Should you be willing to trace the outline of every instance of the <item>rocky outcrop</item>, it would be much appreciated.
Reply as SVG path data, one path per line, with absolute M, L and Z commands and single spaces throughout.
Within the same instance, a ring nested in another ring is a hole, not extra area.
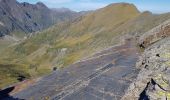
M 31 4 L 24 2 L 25 3 L 20 3 L 15 0 L 0 0 L 0 35 L 1 37 L 12 32 L 21 32 L 28 33 L 38 31 L 47 28 L 52 25 L 56 23 L 58 23 L 62 21 L 69 20 L 79 15 L 78 13 L 68 10 L 62 10 L 60 9 L 56 11 L 52 10 L 47 7 L 43 3 L 39 2 L 36 4 Z
M 131 85 L 126 93 L 126 95 L 121 99 L 124 100 L 170 100 L 170 37 L 168 37 L 170 34 L 170 29 L 169 24 L 170 26 L 170 22 L 169 20 L 167 21 L 161 25 L 155 28 L 143 35 L 140 39 L 140 43 L 144 43 L 145 44 L 141 44 L 145 47 L 145 49 L 137 64 L 137 67 L 141 69 L 141 70 L 135 82 L 131 84 Z
M 151 30 L 147 32 L 142 36 L 140 38 L 139 43 L 140 47 L 144 48 L 147 47 L 155 42 L 160 40 L 166 37 L 170 36 L 170 20 L 167 21 Z

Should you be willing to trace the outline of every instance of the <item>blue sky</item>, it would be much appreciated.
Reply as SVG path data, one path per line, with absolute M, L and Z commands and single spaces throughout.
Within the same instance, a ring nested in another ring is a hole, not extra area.
M 75 11 L 79 11 L 94 10 L 105 6 L 111 3 L 124 2 L 132 3 L 135 4 L 140 11 L 144 11 L 148 10 L 154 13 L 161 13 L 170 12 L 170 0 L 18 0 L 16 1 L 23 2 L 28 2 L 34 4 L 39 1 L 40 1 L 47 5 L 48 7 L 53 8 L 62 8 L 60 7 L 70 8 L 70 9 Z

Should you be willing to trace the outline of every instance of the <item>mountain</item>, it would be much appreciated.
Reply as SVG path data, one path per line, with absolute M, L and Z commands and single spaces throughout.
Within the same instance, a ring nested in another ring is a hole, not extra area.
M 136 98 L 139 98 L 139 100 L 146 100 L 144 99 L 155 100 L 162 99 L 169 100 L 170 98 L 169 86 L 170 74 L 169 75 L 170 67 L 170 19 L 162 23 L 156 27 L 155 27 L 147 32 L 143 33 L 139 39 L 138 42 L 139 46 L 143 49 L 142 55 L 140 57 L 136 67 L 140 69 L 140 71 L 137 78 L 136 79 L 131 85 L 125 95 L 122 99 L 122 100 L 126 100 L 128 99 L 132 100 L 136 100 Z
M 23 35 L 20 33 L 29 33 L 39 31 L 47 28 L 53 25 L 54 24 L 59 23 L 59 22 L 72 19 L 79 15 L 78 13 L 68 10 L 59 9 L 57 10 L 52 10 L 47 7 L 47 6 L 40 2 L 34 5 L 35 4 L 31 4 L 24 2 L 25 3 L 20 3 L 15 0 L 0 0 L 0 35 L 1 37 L 5 35 L 14 35 L 19 36 Z
M 74 20 L 70 20 L 62 23 L 59 23 L 41 32 L 38 32 L 34 35 L 29 36 L 25 41 L 17 43 L 13 45 L 1 52 L 1 56 L 0 60 L 1 70 L 4 77 L 7 77 L 10 72 L 10 76 L 8 79 L 4 79 L 4 83 L 0 85 L 2 86 L 11 83 L 16 82 L 19 75 L 25 76 L 26 78 L 38 76 L 48 72 L 54 67 L 60 68 L 68 65 L 78 60 L 84 56 L 84 55 L 91 54 L 95 51 L 107 46 L 103 45 L 106 43 L 110 43 L 109 40 L 115 36 L 115 33 L 112 33 L 112 30 L 121 24 L 126 22 L 131 19 L 137 16 L 139 12 L 134 5 L 124 3 L 122 4 L 113 4 L 101 9 L 91 12 L 90 12 L 83 16 L 79 17 Z M 7 69 L 7 67 L 11 67 Z
M 162 23 L 168 19 L 170 19 L 170 13 L 163 14 L 157 15 L 159 14 L 153 14 L 149 12 L 142 12 L 144 13 L 139 12 L 137 8 L 133 4 L 123 3 L 114 3 L 116 4 L 111 4 L 103 8 L 93 11 L 89 12 L 82 16 L 78 17 L 74 20 L 70 20 L 60 23 L 58 23 L 47 29 L 39 32 L 37 32 L 33 35 L 28 36 L 26 40 L 17 43 L 9 47 L 1 52 L 0 62 L 1 68 L 3 70 L 0 74 L 2 73 L 3 77 L 11 76 L 7 78 L 9 79 L 4 79 L 5 83 L 0 85 L 1 87 L 6 85 L 17 81 L 18 76 L 24 76 L 27 78 L 39 76 L 48 73 L 55 67 L 59 69 L 67 66 L 76 62 L 80 60 L 85 59 L 94 53 L 114 45 L 121 44 L 126 37 L 132 36 L 136 38 L 140 37 L 140 36 L 154 27 Z M 68 11 L 66 8 L 62 11 Z M 53 11 L 57 11 L 54 8 Z

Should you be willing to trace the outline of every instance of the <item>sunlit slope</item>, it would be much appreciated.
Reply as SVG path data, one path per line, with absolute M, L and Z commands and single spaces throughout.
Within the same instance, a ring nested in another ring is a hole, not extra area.
M 119 38 L 127 34 L 134 34 L 139 35 L 146 31 L 147 31 L 166 20 L 166 19 L 170 18 L 170 14 L 155 15 L 148 13 L 140 13 L 134 5 L 125 3 L 118 3 L 116 4 L 112 4 L 104 8 L 94 11 L 76 19 L 77 20 L 61 23 L 53 26 L 48 29 L 38 33 L 35 35 L 31 36 L 26 40 L 20 43 L 10 47 L 4 51 L 1 55 L 0 60 L 2 65 L 12 65 L 11 68 L 19 69 L 15 77 L 11 77 L 13 73 L 7 73 L 8 69 L 4 69 L 2 75 L 8 75 L 10 79 L 4 79 L 5 83 L 10 83 L 9 81 L 13 78 L 16 82 L 17 76 L 24 72 L 24 76 L 33 77 L 44 74 L 50 71 L 54 67 L 60 68 L 65 67 L 71 64 L 96 52 L 113 45 L 120 43 L 121 39 Z
M 139 12 L 135 7 L 134 5 L 124 3 L 121 3 L 117 4 L 112 4 L 104 8 L 98 10 L 94 12 L 82 17 L 78 19 L 73 23 L 72 24 L 69 28 L 70 32 L 74 34 L 80 34 L 88 32 L 88 33 L 93 34 L 99 33 L 108 32 L 112 30 L 118 26 L 133 18 L 139 14 Z M 104 33 L 107 34 L 109 33 Z M 70 34 L 69 32 L 68 34 Z
M 114 32 L 119 33 L 128 33 L 132 35 L 142 36 L 140 35 L 148 31 L 154 27 L 155 27 L 167 20 L 170 19 L 170 13 L 160 14 L 153 14 L 150 12 L 147 11 L 142 13 L 141 14 L 133 19 L 130 20 L 126 23 L 122 25 L 121 25 L 114 30 Z

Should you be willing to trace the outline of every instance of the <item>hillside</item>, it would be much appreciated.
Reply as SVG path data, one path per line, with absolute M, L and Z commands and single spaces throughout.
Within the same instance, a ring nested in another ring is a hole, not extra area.
M 4 36 L 5 35 L 21 35 L 18 33 L 29 33 L 45 29 L 53 25 L 62 21 L 69 20 L 79 15 L 78 13 L 68 10 L 59 11 L 62 9 L 58 10 L 53 10 L 49 8 L 45 5 L 43 3 L 39 2 L 36 4 L 30 4 L 25 2 L 21 3 L 20 3 L 15 0 L 0 0 L 0 37 Z
M 0 0 L 0 42 L 1 40 L 0 47 L 0 51 L 12 44 L 15 43 L 20 40 L 25 39 L 26 36 L 38 31 L 44 30 L 57 23 L 63 22 L 68 20 L 72 20 L 77 17 L 83 15 L 83 13 L 80 13 L 72 11 L 68 9 L 62 8 L 51 9 L 47 7 L 47 6 L 40 2 L 33 4 L 25 3 L 27 2 L 20 3 L 15 0 Z M 10 37 L 14 39 L 12 39 L 8 38 L 7 41 L 5 37 L 7 34 L 8 36 L 6 37 Z
M 170 18 L 170 14 L 155 15 L 148 12 L 140 13 L 137 9 L 133 4 L 123 3 L 116 3 L 89 13 L 85 15 L 69 21 L 57 24 L 51 27 L 44 31 L 38 32 L 34 35 L 28 37 L 28 39 L 18 44 L 12 46 L 4 50 L 1 54 L 0 63 L 3 69 L 2 73 L 4 77 L 8 75 L 9 79 L 5 79 L 1 77 L 5 83 L 1 83 L 1 87 L 6 85 L 17 81 L 18 76 L 24 76 L 27 78 L 34 77 L 45 74 L 51 71 L 55 67 L 59 69 L 65 67 L 89 56 L 96 52 L 117 44 L 120 44 L 125 37 L 125 35 L 128 36 L 134 35 L 137 37 L 143 33 L 158 25 L 166 20 Z M 12 72 L 9 76 L 8 72 Z M 6 66 L 9 66 L 8 70 Z
M 124 44 L 109 48 L 104 50 L 85 60 L 72 64 L 68 67 L 61 70 L 54 71 L 50 74 L 42 78 L 37 82 L 36 82 L 28 88 L 25 89 L 11 96 L 14 98 L 25 99 L 32 99 L 41 100 L 47 98 L 51 100 L 78 100 L 84 98 L 82 99 L 89 100 L 98 100 L 102 99 L 109 100 L 120 100 L 121 98 L 124 94 L 129 85 L 136 77 L 138 73 L 138 69 L 134 68 L 138 57 L 139 56 L 138 49 L 135 45 L 135 40 L 131 39 L 127 39 Z M 18 89 L 16 88 L 22 87 L 17 85 L 15 88 Z M 37 92 L 40 91 L 41 89 L 41 92 Z
M 150 30 L 145 33 L 139 34 L 135 34 L 140 36 L 138 40 L 134 39 L 135 37 L 126 38 L 123 44 L 108 48 L 95 54 L 91 57 L 72 64 L 68 67 L 61 70 L 56 71 L 44 77 L 33 85 L 11 96 L 15 98 L 26 99 L 44 99 L 46 98 L 54 100 L 77 100 L 81 99 L 98 100 L 100 99 L 113 100 L 170 100 L 170 93 L 169 89 L 170 83 L 169 84 L 170 78 L 169 79 L 170 64 L 170 20 L 166 20 L 166 21 L 157 26 Z M 41 93 L 37 91 L 42 90 Z

